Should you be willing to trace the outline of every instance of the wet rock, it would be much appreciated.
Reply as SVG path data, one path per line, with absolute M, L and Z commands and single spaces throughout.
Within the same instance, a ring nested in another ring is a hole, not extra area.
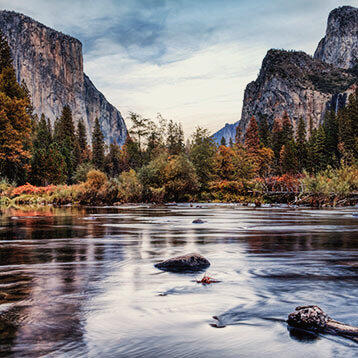
M 210 262 L 204 257 L 199 254 L 195 253 L 191 253 L 186 255 L 175 257 L 155 264 L 156 268 L 166 271 L 178 272 L 185 271 L 200 271 L 205 269 L 210 266 Z
M 192 223 L 195 224 L 200 224 L 205 223 L 205 221 L 201 219 L 195 219 L 195 221 L 194 219 Z
M 313 305 L 311 306 L 301 306 L 297 307 L 293 313 L 289 314 L 287 322 L 291 327 L 299 328 L 310 331 L 320 333 L 325 333 L 333 335 L 337 335 L 345 337 L 353 340 L 358 343 L 358 327 L 351 326 L 337 321 L 331 318 L 320 308 L 317 306 Z
M 294 327 L 306 329 L 312 331 L 319 332 L 323 332 L 326 326 L 328 320 L 330 319 L 324 311 L 317 306 L 313 305 L 311 306 L 301 306 L 297 307 L 293 313 L 289 314 L 287 322 L 290 325 Z

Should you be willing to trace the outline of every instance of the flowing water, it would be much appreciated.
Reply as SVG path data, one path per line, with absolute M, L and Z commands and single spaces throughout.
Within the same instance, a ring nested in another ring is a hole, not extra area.
M 297 305 L 318 304 L 335 319 L 358 326 L 358 208 L 322 210 L 279 208 L 247 208 L 231 205 L 179 205 L 166 207 L 132 206 L 116 208 L 3 209 L 0 218 L 0 357 L 283 357 L 358 357 L 358 344 L 344 338 L 322 335 L 316 336 L 288 329 L 285 318 Z M 206 273 L 222 282 L 204 286 L 195 282 L 204 274 L 178 274 L 158 271 L 153 265 L 161 259 L 197 251 L 212 262 Z M 192 224 L 195 218 L 205 220 L 204 224 Z

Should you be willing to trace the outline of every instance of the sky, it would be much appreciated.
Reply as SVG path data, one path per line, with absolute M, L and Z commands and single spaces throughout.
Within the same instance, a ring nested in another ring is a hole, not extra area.
M 155 118 L 158 112 L 166 118 L 181 122 L 187 136 L 194 131 L 196 126 L 203 126 L 213 133 L 228 123 L 240 120 L 245 85 L 256 79 L 264 56 L 270 48 L 302 50 L 312 55 L 320 39 L 324 36 L 328 14 L 334 8 L 345 5 L 358 6 L 358 0 L 211 0 L 11 0 L 0 0 L 0 8 L 21 12 L 48 26 L 77 38 L 82 42 L 84 55 L 84 71 L 109 101 L 119 109 L 126 120 L 130 111 L 141 114 L 145 117 Z

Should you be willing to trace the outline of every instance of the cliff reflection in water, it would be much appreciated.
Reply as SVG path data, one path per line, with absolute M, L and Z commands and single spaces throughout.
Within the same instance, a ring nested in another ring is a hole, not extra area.
M 17 356 L 36 357 L 53 353 L 57 356 L 126 356 L 130 357 L 181 356 L 188 354 L 194 357 L 219 355 L 231 358 L 239 350 L 246 357 L 262 346 L 261 356 L 279 356 L 289 349 L 293 357 L 305 355 L 313 356 L 318 352 L 350 354 L 355 348 L 333 340 L 308 340 L 313 344 L 301 346 L 307 339 L 291 339 L 286 326 L 282 321 L 295 306 L 302 303 L 318 303 L 336 318 L 354 324 L 358 324 L 357 306 L 358 220 L 352 216 L 353 209 L 319 211 L 298 209 L 252 209 L 226 205 L 205 205 L 199 208 L 183 205 L 163 207 L 79 208 L 2 209 L 0 220 L 0 356 Z M 193 280 L 198 276 L 163 273 L 153 268 L 153 264 L 163 258 L 193 251 L 198 252 L 209 258 L 212 264 L 208 271 L 222 282 L 208 287 L 198 286 Z M 210 325 L 212 315 L 217 315 L 225 326 L 236 327 L 230 330 L 215 330 Z M 192 224 L 192 220 L 199 217 L 207 222 L 199 225 Z

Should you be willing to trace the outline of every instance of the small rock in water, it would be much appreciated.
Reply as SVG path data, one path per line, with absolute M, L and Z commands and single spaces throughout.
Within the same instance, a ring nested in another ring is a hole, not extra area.
M 293 327 L 300 328 L 316 332 L 322 332 L 325 330 L 327 323 L 330 319 L 326 313 L 320 308 L 317 306 L 313 305 L 311 306 L 301 306 L 297 307 L 293 313 L 289 314 L 288 318 L 287 323 Z
M 205 221 L 201 219 L 195 219 L 195 221 L 194 219 L 192 223 L 196 224 L 200 224 L 205 223 Z
M 205 269 L 210 266 L 210 262 L 204 257 L 199 254 L 195 253 L 191 253 L 186 255 L 175 257 L 155 264 L 156 268 L 166 271 L 178 272 L 183 271 L 200 271 Z

